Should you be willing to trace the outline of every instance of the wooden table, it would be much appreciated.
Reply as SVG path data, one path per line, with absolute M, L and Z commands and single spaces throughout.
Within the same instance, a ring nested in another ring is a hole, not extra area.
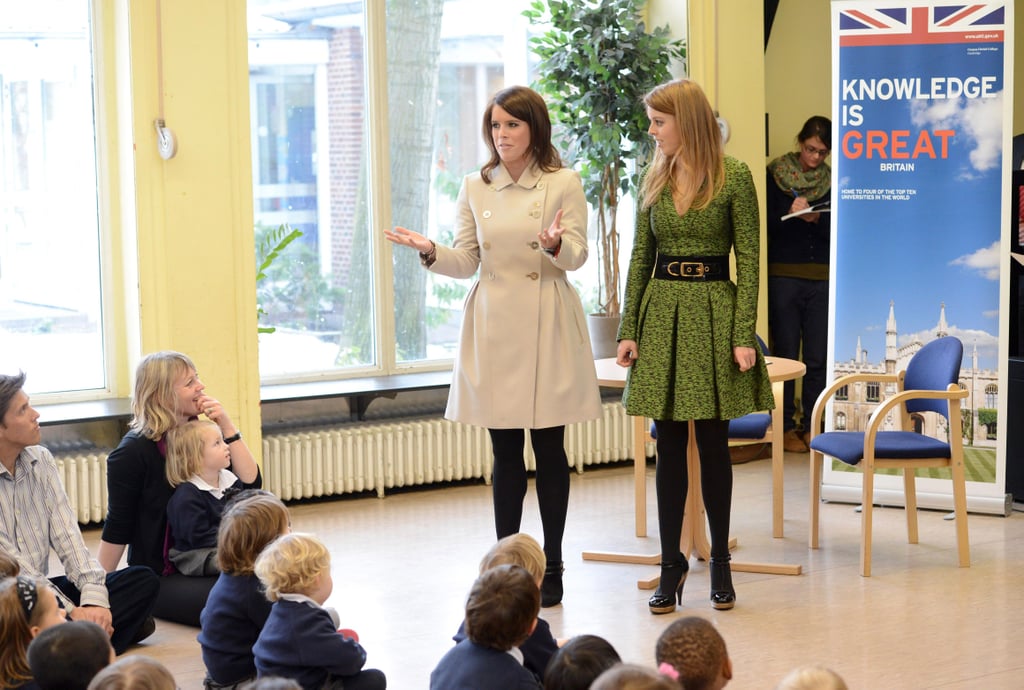
M 772 418 L 773 536 L 781 538 L 783 519 L 783 449 L 782 394 L 784 382 L 801 377 L 806 371 L 804 364 L 796 360 L 770 356 L 766 359 L 775 401 Z M 685 505 L 680 548 L 687 560 L 695 552 L 698 557 L 705 560 L 710 559 L 710 546 L 705 527 L 705 512 L 700 487 L 700 463 L 692 421 L 688 437 L 687 460 L 689 487 Z M 646 456 L 645 447 L 650 422 L 645 417 L 634 417 L 634 468 L 636 536 L 646 537 Z M 657 565 L 660 561 L 660 554 L 647 555 L 591 551 L 583 551 L 583 560 Z M 617 365 L 614 358 L 595 360 L 598 382 L 602 387 L 625 387 L 626 369 Z M 797 575 L 803 571 L 800 565 L 734 562 L 730 565 L 733 571 Z M 656 577 L 638 581 L 640 589 L 654 589 L 659 581 Z M 735 547 L 735 539 L 731 539 L 730 548 Z

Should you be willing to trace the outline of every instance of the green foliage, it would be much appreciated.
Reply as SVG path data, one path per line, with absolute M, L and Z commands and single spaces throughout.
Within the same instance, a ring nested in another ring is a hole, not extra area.
M 257 290 L 257 321 L 269 314 L 264 310 L 260 292 L 264 282 L 267 278 L 267 271 L 271 269 L 276 258 L 284 251 L 286 247 L 303 234 L 299 229 L 291 229 L 286 223 L 275 229 L 267 228 L 263 226 L 257 226 L 256 230 Z M 276 331 L 275 327 L 258 326 L 258 333 L 272 333 Z
M 998 410 L 990 408 L 978 408 L 977 413 L 979 425 L 987 427 L 987 435 L 988 439 L 993 439 L 997 438 L 997 424 Z
M 315 248 L 306 243 L 291 244 L 303 234 L 300 230 L 291 228 L 285 224 L 275 228 L 257 227 L 257 287 L 258 317 L 273 321 L 273 325 L 259 327 L 259 333 L 273 333 L 278 325 L 303 330 L 335 330 L 335 312 L 340 305 L 341 289 L 331 285 L 321 272 L 319 256 Z
M 652 151 L 643 96 L 653 87 L 672 78 L 668 67 L 673 59 L 685 60 L 684 42 L 670 39 L 667 25 L 648 32 L 639 17 L 646 0 L 535 0 L 523 14 L 544 32 L 531 39 L 532 50 L 539 57 L 537 89 L 546 99 L 566 158 L 581 174 L 587 200 L 597 212 L 599 273 L 599 309 L 614 316 L 620 311 L 617 212 L 620 196 L 627 192 Z M 631 176 L 626 160 L 635 162 Z

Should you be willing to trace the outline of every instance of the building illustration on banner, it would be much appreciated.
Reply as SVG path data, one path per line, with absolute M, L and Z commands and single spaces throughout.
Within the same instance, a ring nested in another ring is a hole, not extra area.
M 999 403 L 998 371 L 991 368 L 979 368 L 978 345 L 964 342 L 965 360 L 961 367 L 960 386 L 971 393 L 961 408 L 971 416 L 964 419 L 964 432 L 967 442 L 972 445 L 994 449 L 998 431 L 995 427 L 994 413 Z M 869 352 L 862 347 L 860 335 L 857 339 L 853 359 L 836 360 L 834 364 L 835 379 L 850 374 L 868 374 L 891 375 L 905 369 L 911 358 L 930 340 L 951 334 L 946 318 L 945 304 L 940 304 L 938 321 L 931 333 L 931 338 L 919 333 L 907 338 L 901 345 L 895 314 L 895 303 L 891 301 L 886 325 L 884 358 L 871 361 Z M 880 382 L 859 382 L 838 390 L 833 401 L 832 416 L 833 430 L 861 431 L 867 427 L 868 419 L 878 403 L 895 392 L 894 384 L 884 384 Z M 915 426 L 914 430 L 927 435 L 942 438 L 947 432 L 946 419 L 934 414 L 916 415 L 912 417 Z M 891 417 L 886 424 L 885 430 L 895 429 L 895 419 Z

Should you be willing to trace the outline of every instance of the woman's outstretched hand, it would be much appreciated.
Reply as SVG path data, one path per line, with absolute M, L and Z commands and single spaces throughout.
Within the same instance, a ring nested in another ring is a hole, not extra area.
M 430 251 L 433 245 L 431 241 L 423 235 L 400 226 L 395 226 L 392 230 L 384 229 L 384 237 L 393 243 L 411 247 L 424 254 Z
M 555 217 L 551 225 L 547 228 L 538 233 L 538 238 L 543 248 L 550 251 L 555 249 L 561 244 L 561 237 L 564 231 L 560 223 L 563 213 L 563 209 L 559 209 L 556 213 Z
M 638 347 L 636 341 L 624 339 L 618 343 L 616 361 L 617 364 L 623 367 L 631 367 L 638 357 Z

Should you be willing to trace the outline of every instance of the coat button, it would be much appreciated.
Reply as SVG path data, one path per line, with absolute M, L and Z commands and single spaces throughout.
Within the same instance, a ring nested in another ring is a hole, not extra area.
M 490 218 L 492 214 L 490 210 L 485 210 L 482 215 L 482 217 L 486 219 Z
M 492 247 L 491 246 L 490 242 L 486 241 L 485 241 L 482 246 L 483 249 L 488 250 Z
M 528 244 L 530 248 L 535 250 L 539 248 L 539 242 L 535 241 L 533 241 Z
M 490 280 L 494 280 L 495 279 L 495 275 L 493 272 L 489 272 L 491 273 L 488 273 L 488 277 Z
M 537 189 L 539 190 L 543 190 L 545 187 L 545 183 L 543 182 L 541 182 L 537 184 Z
M 533 218 L 538 218 L 541 216 L 541 212 L 538 210 L 534 210 L 529 213 L 529 215 Z
M 526 276 L 532 280 L 536 280 L 539 278 L 539 274 L 536 272 L 532 272 L 528 274 Z

